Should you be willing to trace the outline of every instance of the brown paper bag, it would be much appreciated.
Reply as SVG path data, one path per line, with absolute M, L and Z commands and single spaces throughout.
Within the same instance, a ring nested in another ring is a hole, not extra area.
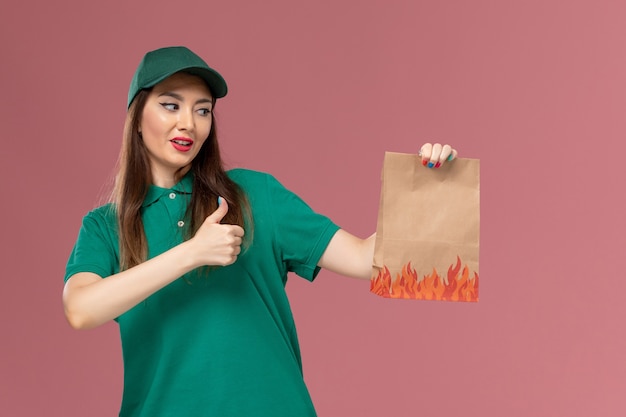
M 425 168 L 418 155 L 386 152 L 384 163 L 371 286 L 371 292 L 386 298 L 457 301 L 478 301 L 479 231 L 479 160 L 459 158 L 444 164 L 439 168 Z

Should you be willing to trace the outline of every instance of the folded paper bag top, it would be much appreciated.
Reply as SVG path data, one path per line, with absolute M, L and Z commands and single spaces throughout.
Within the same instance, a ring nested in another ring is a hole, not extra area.
M 480 208 L 479 159 L 458 158 L 435 169 L 424 168 L 418 155 L 386 152 L 384 161 L 371 285 L 371 292 L 386 298 L 455 301 L 478 301 L 478 281 Z

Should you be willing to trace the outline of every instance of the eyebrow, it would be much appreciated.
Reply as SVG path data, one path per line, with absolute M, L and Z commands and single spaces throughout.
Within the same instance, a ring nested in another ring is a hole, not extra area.
M 168 96 L 174 98 L 180 101 L 184 101 L 184 98 L 180 95 L 174 92 L 169 92 L 167 91 L 162 93 L 157 97 Z M 195 102 L 195 104 L 208 103 L 213 104 L 213 100 L 209 98 L 201 98 Z

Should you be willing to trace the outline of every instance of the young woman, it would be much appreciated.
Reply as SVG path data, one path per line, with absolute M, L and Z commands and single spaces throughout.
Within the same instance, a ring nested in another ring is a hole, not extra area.
M 120 326 L 124 364 L 124 390 L 120 416 L 272 416 L 315 416 L 315 411 L 302 377 L 300 353 L 293 319 L 284 288 L 290 270 L 312 281 L 322 267 L 352 277 L 370 278 L 374 237 L 363 240 L 346 233 L 324 216 L 313 212 L 304 202 L 269 175 L 242 169 L 224 171 L 220 156 L 213 110 L 217 99 L 225 96 L 228 88 L 222 77 L 191 51 L 183 47 L 169 47 L 147 53 L 136 71 L 129 91 L 128 112 L 112 202 L 87 213 L 67 265 L 63 301 L 68 322 L 76 329 L 92 328 L 114 319 Z M 449 146 L 425 144 L 421 149 L 423 164 L 436 168 L 457 155 Z

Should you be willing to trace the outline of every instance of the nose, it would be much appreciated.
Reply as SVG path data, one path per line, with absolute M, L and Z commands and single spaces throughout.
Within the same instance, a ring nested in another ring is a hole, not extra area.
M 185 109 L 178 113 L 177 128 L 182 131 L 193 131 L 195 127 L 195 121 L 193 115 L 193 111 Z

